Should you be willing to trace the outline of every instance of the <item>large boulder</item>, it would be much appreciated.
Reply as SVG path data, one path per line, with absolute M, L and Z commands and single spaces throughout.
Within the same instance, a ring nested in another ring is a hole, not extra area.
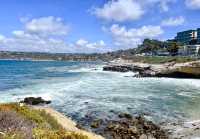
M 107 66 L 103 67 L 104 72 L 105 71 L 109 71 L 122 72 L 126 72 L 131 71 L 131 67 L 127 66 L 119 65 L 109 65 L 111 66 Z
M 35 97 L 37 98 L 33 97 L 26 97 L 28 98 L 24 98 L 23 102 L 22 100 L 21 103 L 30 104 L 28 105 L 33 105 L 46 104 L 50 104 L 51 102 L 52 101 L 45 100 L 40 97 Z

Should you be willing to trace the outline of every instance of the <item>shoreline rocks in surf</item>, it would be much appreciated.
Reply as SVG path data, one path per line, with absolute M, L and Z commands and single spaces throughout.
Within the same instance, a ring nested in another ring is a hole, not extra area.
M 153 64 L 135 63 L 131 63 L 125 64 L 127 63 L 121 64 L 122 63 L 118 64 L 104 66 L 103 69 L 105 71 L 124 72 L 137 72 L 139 73 L 134 76 L 137 77 L 161 77 L 180 78 L 194 78 L 199 79 L 200 77 L 200 61 L 193 61 L 195 62 L 177 63 L 173 62 L 162 64 Z
M 148 139 L 146 138 L 153 139 L 168 139 L 168 132 L 164 130 L 158 125 L 157 125 L 152 122 L 147 120 L 142 116 L 133 116 L 127 113 L 121 113 L 117 116 L 118 118 L 114 120 L 106 119 L 102 119 L 91 117 L 89 118 L 90 120 L 91 121 L 87 124 L 89 125 L 91 130 L 96 133 L 106 138 L 111 139 Z M 78 126 L 82 128 L 82 126 L 80 125 Z M 88 120 L 88 115 L 87 116 L 86 120 L 87 118 Z
M 19 102 L 22 103 L 24 103 L 30 105 L 38 105 L 45 104 L 49 104 L 52 102 L 48 100 L 45 100 L 41 97 L 25 97 L 27 98 L 23 98 L 25 99 Z

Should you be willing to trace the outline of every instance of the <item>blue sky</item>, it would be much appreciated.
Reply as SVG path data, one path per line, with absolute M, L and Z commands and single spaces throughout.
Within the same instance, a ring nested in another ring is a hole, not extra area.
M 173 38 L 177 32 L 189 29 L 195 29 L 200 27 L 200 0 L 41 0 L 2 0 L 0 6 L 0 50 L 17 51 L 57 52 L 63 52 L 68 53 L 79 52 L 84 53 L 99 52 L 103 52 L 121 49 L 133 48 L 142 42 L 144 38 L 158 39 L 163 40 Z

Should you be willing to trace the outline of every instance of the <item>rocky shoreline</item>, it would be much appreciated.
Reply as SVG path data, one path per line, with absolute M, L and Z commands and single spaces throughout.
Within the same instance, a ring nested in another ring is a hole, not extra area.
M 167 130 L 162 129 L 159 125 L 154 124 L 153 122 L 149 121 L 142 116 L 133 116 L 127 113 L 120 113 L 118 116 L 118 118 L 114 120 L 104 119 L 93 119 L 90 124 L 92 131 L 93 131 L 98 134 L 101 135 L 107 139 L 169 139 L 168 133 Z
M 125 72 L 133 72 L 138 73 L 134 76 L 137 77 L 160 77 L 179 78 L 190 78 L 199 79 L 200 77 L 200 61 L 192 61 L 194 62 L 178 63 L 172 62 L 161 64 L 155 64 L 137 63 L 112 63 L 105 66 L 103 68 L 104 71 Z
M 87 136 L 92 139 L 96 138 L 97 139 L 104 139 L 102 138 L 109 139 L 187 139 L 191 138 L 200 137 L 200 121 L 198 120 L 190 122 L 180 123 L 162 123 L 158 124 L 146 119 L 146 114 L 142 114 L 132 115 L 128 113 L 116 113 L 115 111 L 111 111 L 115 116 L 111 119 L 106 119 L 99 117 L 95 117 L 90 114 L 85 115 L 85 116 L 82 120 L 75 122 L 70 119 L 64 115 L 45 105 L 48 104 L 52 101 L 47 101 L 40 97 L 36 98 L 32 97 L 28 97 L 23 100 L 19 103 L 25 104 L 35 109 L 39 110 L 43 110 L 45 111 L 56 119 L 58 123 L 62 125 L 66 130 L 79 132 Z
M 94 117 L 90 115 L 86 115 L 85 120 L 84 118 L 85 123 L 87 123 L 92 131 L 93 132 L 97 135 L 101 135 L 99 136 L 95 136 L 96 139 L 103 137 L 106 139 L 168 139 L 168 133 L 167 131 L 162 129 L 161 127 L 146 119 L 142 115 L 134 116 L 130 115 L 132 114 L 124 113 L 115 114 L 117 118 L 115 119 L 101 119 L 101 117 L 97 118 L 98 117 L 94 118 Z M 88 130 L 88 128 L 84 128 L 85 126 L 84 124 L 76 123 L 72 121 L 60 113 L 48 107 L 44 106 L 44 104 L 48 104 L 51 102 L 45 100 L 40 97 L 36 98 L 32 97 L 27 97 L 22 101 L 20 102 L 32 107 L 32 108 L 45 111 L 56 119 L 60 125 L 61 124 L 65 129 L 72 131 L 80 131 L 86 135 L 91 135 L 93 134 L 87 134 L 90 132 L 82 132 Z

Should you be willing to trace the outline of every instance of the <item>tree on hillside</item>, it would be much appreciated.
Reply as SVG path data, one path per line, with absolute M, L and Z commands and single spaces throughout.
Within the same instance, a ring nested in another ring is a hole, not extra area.
M 168 45 L 167 49 L 169 53 L 173 56 L 176 56 L 178 53 L 179 48 L 179 44 L 176 42 L 169 42 Z
M 163 44 L 163 42 L 156 40 L 146 39 L 145 38 L 143 42 L 138 48 L 139 53 L 149 52 L 153 53 L 162 48 Z

